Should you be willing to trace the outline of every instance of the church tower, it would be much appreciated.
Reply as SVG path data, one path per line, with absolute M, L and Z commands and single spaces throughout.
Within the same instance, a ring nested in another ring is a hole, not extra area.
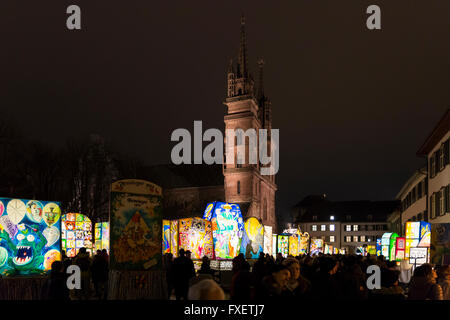
M 226 201 L 240 204 L 244 218 L 257 217 L 267 226 L 272 226 L 275 233 L 277 224 L 275 214 L 275 193 L 277 189 L 275 182 L 275 175 L 260 175 L 261 166 L 258 151 L 260 142 L 256 140 L 256 146 L 252 146 L 247 136 L 237 134 L 234 145 L 234 164 L 227 164 L 225 158 L 223 167 L 225 195 Z M 271 104 L 270 100 L 264 95 L 263 72 L 264 62 L 261 58 L 258 62 L 259 76 L 258 86 L 256 91 L 254 81 L 248 66 L 245 19 L 242 15 L 240 30 L 240 46 L 236 64 L 231 59 L 227 74 L 227 96 L 224 102 L 227 107 L 227 113 L 224 118 L 225 129 L 242 129 L 244 133 L 251 129 L 255 129 L 257 137 L 260 129 L 268 129 L 268 151 L 270 155 Z M 257 164 L 251 164 L 249 160 L 250 147 L 257 147 L 253 151 L 257 156 Z M 245 155 L 245 159 L 238 159 L 238 149 Z M 226 144 L 224 150 L 228 150 Z

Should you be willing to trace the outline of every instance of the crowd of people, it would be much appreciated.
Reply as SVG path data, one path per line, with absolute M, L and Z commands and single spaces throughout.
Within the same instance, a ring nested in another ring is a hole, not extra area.
M 227 294 L 218 284 L 208 258 L 204 256 L 201 267 L 196 275 L 189 251 L 180 250 L 179 257 L 174 259 L 170 253 L 165 255 L 164 263 L 167 279 L 169 300 L 173 289 L 177 300 L 189 299 L 214 300 L 227 298 L 239 301 L 292 298 L 310 300 L 450 300 L 450 269 L 449 265 L 437 266 L 424 264 L 415 268 L 412 274 L 412 265 L 399 265 L 394 261 L 386 261 L 383 256 L 337 255 L 329 255 L 321 254 L 312 257 L 308 255 L 283 257 L 279 252 L 275 258 L 270 255 L 261 253 L 259 257 L 253 265 L 241 254 L 232 260 L 232 277 L 230 286 Z M 367 284 L 368 277 L 372 275 L 368 267 L 374 265 L 378 266 L 381 274 L 379 286 L 374 282 L 374 288 Z
M 180 249 L 178 257 L 174 259 L 171 253 L 164 255 L 163 264 L 166 277 L 169 299 L 173 296 L 178 300 L 226 300 L 244 301 L 272 299 L 335 300 L 450 300 L 450 265 L 434 266 L 426 264 L 416 267 L 412 274 L 412 266 L 405 261 L 399 265 L 395 262 L 386 261 L 383 256 L 335 255 L 320 254 L 316 256 L 305 255 L 285 258 L 279 253 L 275 257 L 261 253 L 256 261 L 248 261 L 242 253 L 232 260 L 231 281 L 229 286 L 219 285 L 220 281 L 216 270 L 211 269 L 209 257 L 203 257 L 200 269 L 196 273 L 190 252 Z M 73 300 L 107 299 L 109 266 L 107 252 L 98 250 L 92 259 L 85 248 L 81 248 L 74 258 L 68 258 L 63 250 L 62 261 L 52 262 L 50 277 L 43 287 L 42 299 Z M 79 289 L 69 290 L 67 280 L 70 274 L 66 272 L 70 265 L 77 265 L 81 273 L 81 285 Z M 367 268 L 374 265 L 379 266 L 381 273 L 379 287 L 368 287 L 368 279 L 372 274 Z
M 105 249 L 97 251 L 92 259 L 86 248 L 81 248 L 76 256 L 72 258 L 67 257 L 65 251 L 62 251 L 62 261 L 54 261 L 51 266 L 51 270 L 50 277 L 44 285 L 42 291 L 42 298 L 48 300 L 89 300 L 94 299 L 107 300 L 109 267 L 109 259 L 107 251 Z M 67 283 L 68 278 L 70 275 L 66 270 L 72 265 L 76 265 L 80 268 L 81 276 L 80 289 L 69 290 Z

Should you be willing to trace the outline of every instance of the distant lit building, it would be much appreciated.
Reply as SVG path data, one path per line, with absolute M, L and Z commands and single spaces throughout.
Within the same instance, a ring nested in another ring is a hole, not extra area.
M 372 245 L 376 245 L 376 239 L 381 237 L 389 229 L 388 216 L 400 208 L 400 203 L 397 201 L 340 201 L 334 202 L 327 199 L 325 195 L 316 196 L 312 195 L 305 198 L 295 206 L 292 210 L 294 221 L 300 227 L 303 232 L 308 232 L 312 238 L 322 238 L 325 244 L 331 245 L 336 248 L 341 249 L 345 248 L 347 253 L 355 253 L 357 247 Z

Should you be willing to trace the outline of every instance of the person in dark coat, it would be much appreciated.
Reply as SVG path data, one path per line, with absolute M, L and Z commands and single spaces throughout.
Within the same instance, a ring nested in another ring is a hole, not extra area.
M 189 289 L 189 280 L 195 276 L 195 269 L 192 260 L 185 255 L 184 249 L 179 249 L 179 257 L 174 259 L 173 266 L 174 284 L 176 299 L 179 300 L 187 300 Z
M 108 280 L 108 262 L 101 251 L 97 249 L 97 253 L 93 260 L 91 269 L 92 279 L 94 285 L 95 291 L 97 298 L 102 299 L 106 299 L 106 284 Z
M 373 300 L 405 300 L 404 290 L 399 286 L 399 276 L 400 272 L 398 270 L 394 270 L 387 268 L 381 268 L 381 289 L 374 289 L 370 291 L 369 298 Z
M 408 300 L 443 300 L 443 294 L 442 287 L 436 283 L 437 274 L 433 268 L 430 264 L 423 264 L 415 269 L 414 274 L 409 286 L 408 296 Z
M 173 277 L 174 279 L 173 272 L 173 257 L 172 253 L 166 253 L 164 256 L 164 261 L 163 259 L 164 264 L 163 266 L 166 273 L 166 280 L 168 292 L 168 299 L 170 299 L 172 292 L 174 288 L 174 282 Z
M 265 254 L 261 252 L 258 259 L 254 264 L 252 270 L 252 277 L 253 283 L 255 286 L 259 284 L 267 273 L 266 267 Z
M 366 275 L 362 271 L 361 266 L 362 264 L 358 257 L 353 256 L 349 256 L 343 260 L 343 266 L 337 276 L 339 283 L 339 298 L 347 300 L 362 300 L 367 299 L 368 295 L 368 291 L 366 285 Z M 363 267 L 365 271 L 368 268 Z
M 283 298 L 283 293 L 285 290 L 291 275 L 289 269 L 285 266 L 281 264 L 275 264 L 267 276 L 266 275 L 256 289 L 255 296 L 256 300 L 271 300 L 276 299 Z
M 295 258 L 289 258 L 289 257 L 283 261 L 283 265 L 289 268 L 290 274 L 290 278 L 286 287 L 287 289 L 285 292 L 287 296 L 292 296 L 304 299 L 308 299 L 311 289 L 311 282 L 301 275 L 301 270 L 299 261 Z
M 250 266 L 248 262 L 244 260 L 239 263 L 239 269 L 235 269 L 234 275 L 233 275 L 231 284 L 230 293 L 231 300 L 246 301 L 250 300 L 252 297 L 252 275 L 250 272 Z
M 212 276 L 214 274 L 214 270 L 211 269 L 210 265 L 210 261 L 208 257 L 207 256 L 203 256 L 202 259 L 202 264 L 200 270 L 199 268 L 198 274 L 208 274 Z
M 42 295 L 44 300 L 70 300 L 69 294 L 69 290 L 67 286 L 67 276 L 64 272 L 64 264 L 60 261 L 54 261 L 51 266 L 51 273 L 49 278 L 44 285 L 43 291 Z
M 319 265 L 319 269 L 313 277 L 312 286 L 312 298 L 323 301 L 334 300 L 338 298 L 339 292 L 338 290 L 339 286 L 337 279 L 336 274 L 338 267 L 338 262 L 332 258 L 328 257 L 320 257 Z

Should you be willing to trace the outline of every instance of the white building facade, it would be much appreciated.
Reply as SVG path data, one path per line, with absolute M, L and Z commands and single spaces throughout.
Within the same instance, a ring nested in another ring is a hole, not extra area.
M 449 154 L 450 134 L 450 110 L 449 108 L 443 117 L 426 140 L 417 153 L 419 156 L 426 157 L 428 164 L 428 193 L 427 197 L 428 205 L 428 221 L 432 223 L 450 223 L 450 197 L 449 193 L 450 177 L 450 158 Z

